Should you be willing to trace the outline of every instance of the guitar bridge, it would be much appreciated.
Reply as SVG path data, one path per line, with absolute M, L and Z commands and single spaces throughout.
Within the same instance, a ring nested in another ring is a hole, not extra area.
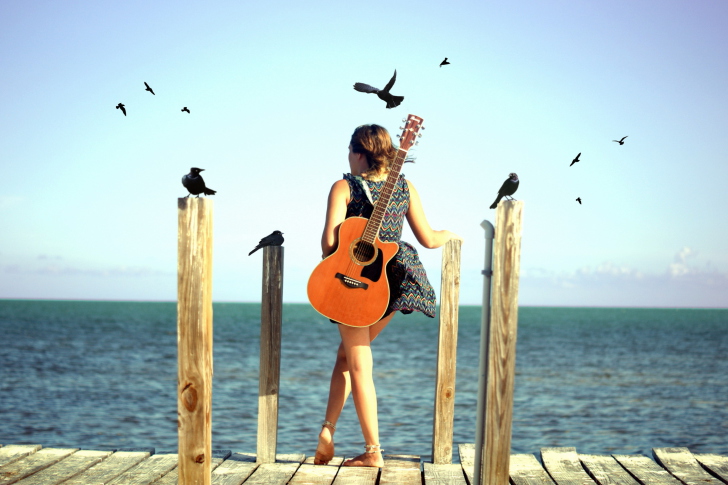
M 348 276 L 344 275 L 340 273 L 336 273 L 335 277 L 341 280 L 343 284 L 350 288 L 358 288 L 367 289 L 369 286 L 365 283 Z

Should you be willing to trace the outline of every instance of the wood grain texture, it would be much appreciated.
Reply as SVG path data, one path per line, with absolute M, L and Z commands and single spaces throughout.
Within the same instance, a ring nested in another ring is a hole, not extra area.
M 246 485 L 283 485 L 287 484 L 297 471 L 300 465 L 298 462 L 285 462 L 283 463 L 277 462 L 275 463 L 266 463 L 260 464 L 250 477 L 245 482 Z
M 109 451 L 102 451 L 82 450 L 75 453 L 55 464 L 18 482 L 18 485 L 57 485 L 72 477 L 80 474 L 89 468 L 107 458 L 113 452 Z
M 38 451 L 11 463 L 4 465 L 0 470 L 0 485 L 8 485 L 13 484 L 42 470 L 58 462 L 77 451 L 77 449 L 65 448 L 45 448 Z
M 518 309 L 518 297 L 523 209 L 524 205 L 523 201 L 506 201 L 499 204 L 496 211 L 495 239 L 493 249 L 493 269 L 491 291 L 491 311 L 488 334 L 485 386 L 485 409 L 483 423 L 483 446 L 480 459 L 482 470 L 476 470 L 481 484 L 488 485 L 507 485 L 509 481 L 510 449 L 511 445 Z
M 648 457 L 643 455 L 612 455 L 615 460 L 633 476 L 640 483 L 644 485 L 682 485 L 682 483 Z
M 512 454 L 510 458 L 510 463 L 509 467 L 510 473 L 510 478 L 513 485 L 554 485 L 554 482 L 538 461 L 534 455 L 530 454 Z
M 295 475 L 290 481 L 288 485 L 329 485 L 333 483 L 338 472 L 340 466 L 343 462 L 343 457 L 335 457 L 326 465 L 313 465 L 314 457 L 312 456 L 307 458 L 303 464 L 298 469 Z
M 364 467 L 347 467 L 341 466 L 333 484 L 336 485 L 375 485 L 377 481 L 380 472 L 380 468 Z
M 461 465 L 451 464 L 438 465 L 426 462 L 423 465 L 423 473 L 424 483 L 428 485 L 467 485 L 468 483 L 466 479 Z
M 555 482 L 559 485 L 593 485 L 596 483 L 589 476 L 582 466 L 578 456 L 574 447 L 567 447 L 553 448 L 547 447 L 541 449 L 541 457 L 544 467 Z
M 116 478 L 108 483 L 108 485 L 149 485 L 167 474 L 177 466 L 179 458 L 177 454 L 158 454 L 152 456 L 126 471 Z M 187 484 L 196 482 L 186 482 L 180 479 L 180 483 Z
M 617 462 L 613 457 L 604 455 L 579 454 L 579 458 L 589 475 L 598 483 L 602 485 L 640 485 L 638 481 Z
M 281 347 L 282 310 L 283 266 L 284 247 L 280 246 L 268 247 L 263 248 L 263 267 L 261 313 L 258 416 L 257 453 L 258 463 L 274 463 L 276 459 L 278 421 Z
M 464 443 L 458 445 L 459 457 L 462 468 L 470 484 L 474 484 L 474 463 L 475 445 L 471 443 Z
M 714 475 L 720 477 L 724 482 L 728 483 L 728 457 L 715 454 L 694 454 L 694 456 L 701 465 Z
M 241 453 L 234 453 L 220 465 L 212 471 L 212 485 L 240 485 L 255 471 L 258 466 L 256 459 L 255 454 Z
M 76 485 L 105 484 L 110 482 L 120 475 L 141 462 L 151 455 L 147 452 L 135 452 L 117 451 L 103 461 L 75 476 L 63 484 L 66 485 Z
M 379 482 L 380 485 L 394 485 L 398 484 L 405 485 L 421 485 L 422 481 L 422 474 L 421 470 L 420 457 L 416 455 L 384 455 L 384 465 L 381 471 Z
M 688 449 L 683 447 L 668 447 L 664 448 L 653 448 L 653 455 L 657 462 L 686 485 L 723 485 L 722 481 L 712 476 L 703 469 L 696 459 Z
M 0 449 L 0 467 L 16 461 L 20 459 L 36 452 L 43 447 L 40 445 L 35 444 L 33 445 L 7 445 L 1 448 Z
M 452 464 L 453 440 L 453 431 L 455 396 L 456 361 L 457 345 L 461 254 L 461 240 L 450 240 L 444 245 L 442 253 L 442 261 L 439 332 L 434 406 L 433 429 L 433 444 L 432 455 L 434 464 Z
M 178 202 L 178 405 L 179 471 L 181 483 L 209 485 L 211 477 L 212 352 L 213 333 L 212 288 L 213 202 L 206 198 L 180 198 Z

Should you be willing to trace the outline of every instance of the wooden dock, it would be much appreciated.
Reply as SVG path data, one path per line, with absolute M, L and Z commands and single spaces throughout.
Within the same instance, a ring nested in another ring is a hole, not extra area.
M 714 454 L 693 454 L 686 448 L 654 448 L 652 458 L 642 455 L 602 455 L 578 454 L 575 448 L 541 448 L 540 460 L 533 454 L 512 454 L 510 458 L 510 483 L 514 485 L 722 485 L 728 484 L 728 457 Z M 211 466 L 212 483 L 222 485 L 346 484 L 451 485 L 471 485 L 473 480 L 474 444 L 462 444 L 458 446 L 461 464 L 438 465 L 424 461 L 419 456 L 403 455 L 386 455 L 383 469 L 341 467 L 344 457 L 337 457 L 327 466 L 313 466 L 313 458 L 300 454 L 277 454 L 275 463 L 257 464 L 255 454 L 214 451 Z M 152 450 L 130 451 L 97 451 L 68 448 L 44 448 L 40 445 L 0 445 L 0 485 L 94 485 L 98 484 L 171 485 L 178 483 L 178 455 L 174 453 L 156 453 Z

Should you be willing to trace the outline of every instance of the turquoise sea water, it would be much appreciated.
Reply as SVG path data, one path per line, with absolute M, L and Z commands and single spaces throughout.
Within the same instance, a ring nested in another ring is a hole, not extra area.
M 543 446 L 575 446 L 580 453 L 650 453 L 651 447 L 686 446 L 695 452 L 728 454 L 728 310 L 569 308 L 520 307 L 519 315 L 512 452 L 535 453 Z M 0 443 L 25 443 L 92 448 L 154 447 L 158 450 L 175 450 L 177 445 L 176 400 L 177 347 L 175 303 L 36 301 L 0 300 Z M 382 445 L 390 453 L 430 455 L 438 321 L 417 315 L 398 315 L 373 345 Z M 284 305 L 278 452 L 312 454 L 325 408 L 330 374 L 338 338 L 337 328 L 303 303 Z M 216 303 L 214 315 L 213 448 L 252 452 L 256 451 L 260 308 L 258 304 Z M 462 307 L 460 311 L 454 442 L 474 442 L 477 393 L 480 307 Z M 336 433 L 338 453 L 360 454 L 363 444 L 352 401 L 348 402 Z

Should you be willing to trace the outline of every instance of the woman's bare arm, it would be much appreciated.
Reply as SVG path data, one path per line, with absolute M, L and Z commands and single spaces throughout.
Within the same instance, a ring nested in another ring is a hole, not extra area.
M 413 184 L 407 180 L 410 196 L 409 208 L 406 215 L 408 223 L 419 243 L 425 247 L 430 249 L 440 247 L 448 241 L 452 239 L 461 239 L 459 236 L 447 230 L 433 230 L 429 224 L 426 218 L 419 195 Z
M 347 180 L 342 179 L 334 183 L 331 189 L 328 199 L 326 219 L 321 242 L 323 258 L 333 253 L 338 245 L 338 226 L 345 220 L 347 207 L 350 197 L 350 192 Z

